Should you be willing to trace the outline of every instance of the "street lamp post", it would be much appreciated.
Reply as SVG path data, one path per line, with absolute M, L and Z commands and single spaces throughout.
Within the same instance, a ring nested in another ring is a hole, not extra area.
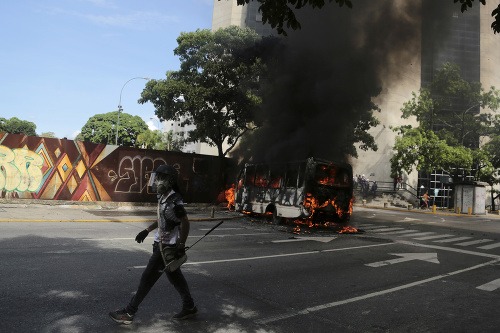
M 153 117 L 150 117 L 150 120 L 156 121 L 158 125 L 158 127 L 157 127 L 160 132 L 162 132 L 160 127 L 161 125 L 160 126 L 161 121 L 157 118 Z
M 119 103 L 118 106 L 117 123 L 116 128 L 115 145 L 118 145 L 118 136 L 119 128 L 120 114 L 123 110 L 121 103 L 122 95 L 123 90 L 128 83 L 133 80 L 138 79 L 150 80 L 149 78 L 143 77 L 134 77 L 125 82 L 122 87 L 120 93 Z

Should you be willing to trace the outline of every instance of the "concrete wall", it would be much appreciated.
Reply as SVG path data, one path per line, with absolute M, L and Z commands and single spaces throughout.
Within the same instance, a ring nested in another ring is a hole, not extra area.
M 244 26 L 248 6 L 237 6 L 237 2 L 234 0 L 214 0 L 213 10 L 212 25 L 212 29 L 213 31 L 226 27 L 233 25 L 241 27 Z
M 411 92 L 418 92 L 421 86 L 421 29 L 417 28 L 414 38 L 408 44 L 408 51 L 395 53 L 398 57 L 390 57 L 386 66 L 380 74 L 382 89 L 381 93 L 373 101 L 381 108 L 381 113 L 375 112 L 375 116 L 380 120 L 380 124 L 368 132 L 373 136 L 378 147 L 377 151 L 365 151 L 358 149 L 358 158 L 351 160 L 354 174 L 365 175 L 368 179 L 381 182 L 390 182 L 394 180 L 391 176 L 390 159 L 393 155 L 392 148 L 395 142 L 396 133 L 390 128 L 407 124 L 417 126 L 416 119 L 401 119 L 401 109 L 404 103 L 411 99 Z M 416 188 L 419 174 L 415 171 L 408 175 L 403 175 L 403 181 Z M 394 3 L 404 13 L 406 9 L 403 1 L 399 0 Z M 420 19 L 414 24 L 420 27 Z
M 221 160 L 215 156 L 211 156 L 124 147 L 61 139 L 45 138 L 15 134 L 0 133 L 0 198 L 42 199 L 49 200 L 140 202 L 152 202 L 156 200 L 156 195 L 148 191 L 147 184 L 151 173 L 161 164 L 173 165 L 179 172 L 179 185 L 186 202 L 214 202 L 226 185 L 220 184 L 219 176 L 221 168 L 220 164 L 231 165 L 231 160 Z

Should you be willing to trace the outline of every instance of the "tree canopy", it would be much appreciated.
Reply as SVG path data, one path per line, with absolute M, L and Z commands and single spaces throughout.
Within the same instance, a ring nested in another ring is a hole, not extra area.
M 253 113 L 261 102 L 258 89 L 260 76 L 264 70 L 264 66 L 255 53 L 249 54 L 246 50 L 252 49 L 261 38 L 251 29 L 232 26 L 217 31 L 203 30 L 181 34 L 177 39 L 178 47 L 173 51 L 181 60 L 180 70 L 167 72 L 166 80 L 150 80 L 141 94 L 140 103 L 150 102 L 154 105 L 156 114 L 159 119 L 181 121 L 183 125 L 193 124 L 197 127 L 189 133 L 188 141 L 201 141 L 217 147 L 219 156 L 225 156 L 236 144 L 239 138 L 252 127 Z M 230 146 L 226 149 L 222 149 L 225 142 Z
M 445 63 L 442 68 L 436 73 L 430 86 L 422 88 L 419 94 L 412 93 L 412 99 L 404 104 L 402 110 L 403 118 L 407 119 L 411 116 L 415 116 L 422 129 L 435 131 L 441 139 L 446 140 L 448 144 L 466 146 L 474 148 L 478 146 L 479 135 L 487 135 L 491 128 L 491 113 L 479 113 L 480 109 L 489 108 L 496 111 L 500 106 L 500 92 L 493 87 L 485 92 L 480 82 L 468 82 L 462 78 L 459 66 L 455 64 Z
M 49 138 L 56 138 L 56 136 L 54 132 L 48 131 L 50 132 L 43 132 L 39 135 L 40 137 Z
M 140 147 L 148 149 L 162 150 L 173 151 L 177 151 L 181 152 L 183 147 L 185 144 L 185 140 L 183 136 L 179 133 L 175 133 L 171 130 L 163 133 L 159 130 L 148 130 L 138 135 L 137 139 L 137 143 Z
M 285 27 L 295 30 L 301 28 L 301 25 L 293 11 L 305 7 L 309 7 L 322 9 L 327 2 L 330 3 L 334 2 L 341 7 L 345 5 L 350 8 L 354 7 L 356 0 L 279 0 L 256 0 L 260 3 L 259 10 L 262 15 L 262 21 L 269 24 L 281 34 L 286 35 Z M 491 27 L 495 34 L 500 32 L 500 3 L 497 8 L 493 10 L 492 15 L 494 19 Z M 474 0 L 454 0 L 455 3 L 460 2 L 462 12 L 466 11 L 468 8 L 472 7 Z M 254 0 L 237 0 L 237 5 L 244 5 Z M 486 5 L 486 0 L 479 0 L 480 4 Z M 221 1 L 228 1 L 226 0 L 218 0 Z
M 490 185 L 494 180 L 490 177 L 494 171 L 496 145 L 500 132 L 497 128 L 500 123 L 500 117 L 490 112 L 480 112 L 480 109 L 488 108 L 492 111 L 496 111 L 500 106 L 500 92 L 493 87 L 486 91 L 482 88 L 481 83 L 465 81 L 461 76 L 460 69 L 457 65 L 447 63 L 436 73 L 431 84 L 427 87 L 421 88 L 420 92 L 412 94 L 412 99 L 404 104 L 401 110 L 403 120 L 414 116 L 419 124 L 416 128 L 406 125 L 395 128 L 400 134 L 394 145 L 394 155 L 391 159 L 391 169 L 394 174 L 398 174 L 403 170 L 409 173 L 415 168 L 420 171 L 444 170 L 458 178 L 456 171 L 460 168 L 473 172 L 476 179 L 489 181 Z M 482 145 L 480 140 L 493 139 L 488 143 Z
M 36 136 L 36 126 L 33 122 L 22 120 L 16 117 L 13 117 L 9 119 L 3 118 L 0 117 L 0 132 L 5 132 L 15 134 L 24 134 L 30 136 Z
M 97 114 L 91 117 L 82 128 L 75 140 L 87 141 L 95 143 L 114 144 L 115 142 L 117 130 L 116 129 L 116 125 L 118 121 L 118 110 L 103 114 Z M 140 116 L 133 116 L 129 114 L 120 112 L 119 118 L 118 139 L 118 145 L 133 147 L 139 147 L 137 140 L 138 135 L 148 130 L 148 126 Z

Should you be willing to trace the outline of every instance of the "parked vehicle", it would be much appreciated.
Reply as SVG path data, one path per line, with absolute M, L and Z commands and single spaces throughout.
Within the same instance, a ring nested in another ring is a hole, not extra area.
M 306 160 L 279 164 L 246 164 L 240 173 L 236 187 L 235 202 L 235 210 L 240 212 L 272 215 L 274 223 L 280 224 L 286 219 L 310 219 L 315 221 L 332 222 L 347 222 L 352 214 L 353 192 L 353 178 L 351 165 L 344 163 L 337 163 L 314 158 L 310 158 Z

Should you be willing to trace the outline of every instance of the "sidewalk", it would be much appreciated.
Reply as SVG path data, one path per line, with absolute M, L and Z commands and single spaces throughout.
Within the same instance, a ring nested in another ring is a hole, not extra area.
M 9 200 L 0 200 L 0 222 L 147 222 L 155 220 L 157 213 L 155 204 L 147 203 L 101 202 L 82 202 L 60 201 L 46 200 L 13 199 Z M 206 204 L 187 204 L 185 205 L 190 221 L 205 221 L 230 219 L 242 216 L 238 213 L 229 211 L 224 206 L 214 206 Z
M 413 207 L 409 208 L 387 205 L 385 205 L 382 203 L 373 202 L 364 204 L 362 203 L 355 203 L 353 207 L 359 207 L 371 209 L 391 210 L 398 211 L 405 211 L 418 214 L 425 214 L 445 216 L 451 216 L 469 218 L 484 218 L 491 219 L 491 218 L 500 220 L 500 212 L 496 212 L 479 215 L 469 215 L 466 213 L 457 213 L 451 209 L 446 209 L 436 208 L 435 212 L 431 206 L 427 209 L 415 208 Z
M 156 219 L 156 205 L 152 203 L 114 202 L 81 202 L 46 200 L 14 199 L 0 199 L 0 222 L 148 222 Z M 200 221 L 223 220 L 241 217 L 240 213 L 228 210 L 224 205 L 213 206 L 208 204 L 185 204 L 190 221 Z M 370 204 L 354 203 L 354 212 L 356 207 L 372 209 L 403 211 L 419 214 L 429 214 L 470 218 L 492 218 L 500 220 L 500 215 L 493 213 L 482 215 L 457 214 L 448 210 L 423 210 L 416 208 L 410 209 L 380 204 L 375 203 Z

